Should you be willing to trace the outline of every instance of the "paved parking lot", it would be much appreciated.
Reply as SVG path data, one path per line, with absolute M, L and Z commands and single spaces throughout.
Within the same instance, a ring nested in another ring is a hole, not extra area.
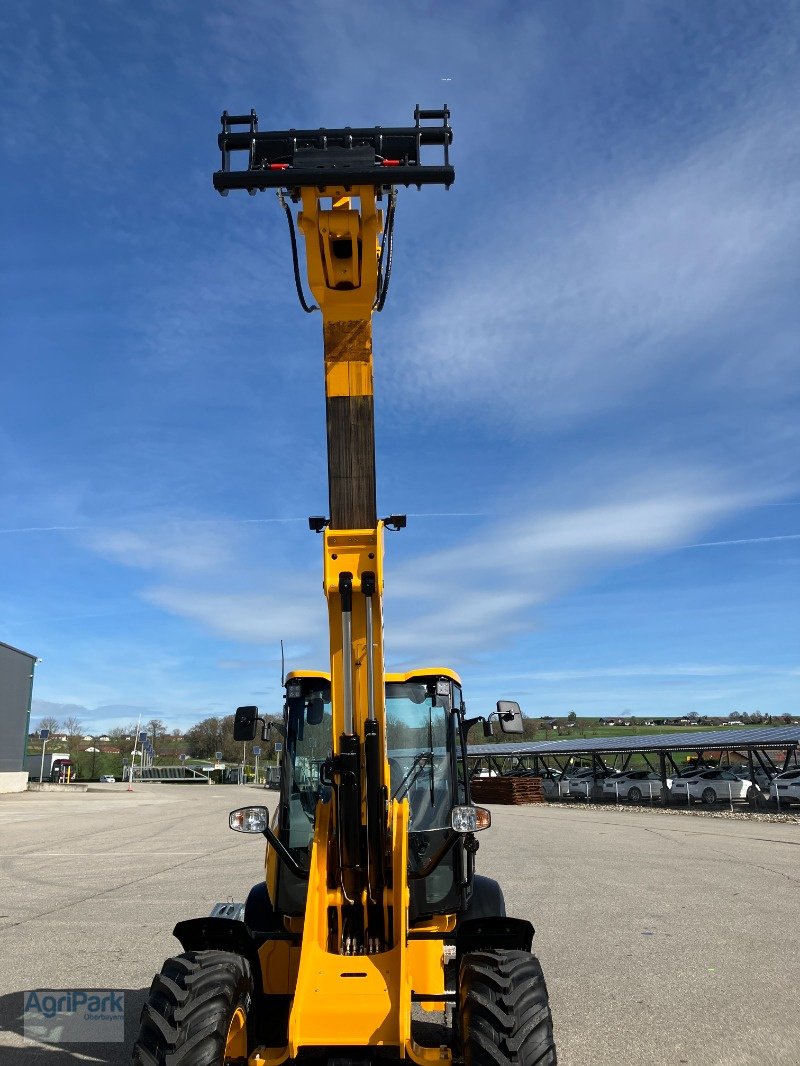
M 479 869 L 504 883 L 510 913 L 531 919 L 537 929 L 535 941 L 549 984 L 562 1066 L 692 1064 L 800 1064 L 800 1023 L 797 1010 L 800 968 L 800 826 L 672 817 L 660 814 L 538 807 L 493 808 L 494 826 L 480 838 Z M 0 1058 L 2 1066 L 91 1062 L 111 1065 L 128 1063 L 141 1002 L 163 958 L 180 950 L 170 931 L 178 919 L 207 913 L 214 901 L 242 897 L 261 874 L 263 842 L 229 832 L 226 819 L 230 808 L 275 794 L 236 787 L 139 786 L 130 794 L 119 784 L 80 795 L 32 794 L 0 797 Z M 126 1043 L 49 1046 L 24 1043 L 20 1035 L 21 992 L 31 988 L 122 988 L 126 994 Z

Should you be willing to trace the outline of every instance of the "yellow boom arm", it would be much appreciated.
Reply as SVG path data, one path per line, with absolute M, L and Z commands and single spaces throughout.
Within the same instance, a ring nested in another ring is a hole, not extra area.
M 305 241 L 308 284 L 322 314 L 329 484 L 329 516 L 313 526 L 323 533 L 324 587 L 329 616 L 333 748 L 325 771 L 331 800 L 318 802 L 299 961 L 287 955 L 288 969 L 298 968 L 285 1049 L 261 1050 L 251 1061 L 275 1065 L 307 1048 L 385 1045 L 421 1063 L 442 1062 L 441 1050 L 420 1048 L 411 1038 L 411 990 L 437 996 L 444 992 L 441 940 L 408 939 L 408 801 L 390 800 L 386 737 L 383 638 L 383 527 L 376 510 L 372 342 L 372 313 L 386 298 L 395 184 L 452 183 L 454 174 L 447 155 L 451 134 L 446 107 L 442 112 L 415 112 L 415 128 L 259 133 L 252 113 L 249 134 L 231 132 L 231 126 L 248 119 L 223 116 L 222 170 L 213 177 L 218 190 L 281 188 L 301 207 L 297 223 Z M 420 156 L 423 143 L 444 146 L 444 167 L 423 165 Z M 230 171 L 228 161 L 231 150 L 248 150 L 248 170 Z M 448 915 L 430 921 L 431 931 L 450 926 Z M 292 214 L 281 194 L 289 219 L 300 291 Z M 388 227 L 378 205 L 388 193 Z M 421 119 L 441 119 L 441 126 L 422 126 Z

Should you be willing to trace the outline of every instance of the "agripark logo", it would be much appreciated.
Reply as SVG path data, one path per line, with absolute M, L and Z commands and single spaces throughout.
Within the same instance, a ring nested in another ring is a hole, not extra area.
M 24 1037 L 46 1043 L 103 1043 L 124 1041 L 124 991 L 71 989 L 67 990 L 35 990 L 24 993 L 23 1010 Z

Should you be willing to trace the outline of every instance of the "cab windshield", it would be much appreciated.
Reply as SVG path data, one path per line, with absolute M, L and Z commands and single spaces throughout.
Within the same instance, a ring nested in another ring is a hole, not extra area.
M 288 695 L 286 703 L 286 757 L 283 762 L 283 802 L 285 813 L 283 820 L 284 832 L 288 832 L 287 845 L 291 851 L 299 850 L 298 860 L 307 862 L 308 848 L 312 840 L 317 801 L 323 789 L 319 770 L 331 751 L 332 721 L 329 683 L 325 681 L 303 683 L 301 695 Z
M 455 796 L 467 796 L 459 717 L 463 707 L 459 685 L 441 677 L 426 677 L 409 681 L 386 683 L 386 737 L 390 779 L 390 798 L 409 801 L 409 871 L 420 876 L 410 882 L 412 914 L 448 913 L 458 907 L 464 875 L 463 858 L 455 847 L 446 852 L 430 871 L 423 874 L 451 833 L 451 811 Z M 322 782 L 321 767 L 331 754 L 332 727 L 329 681 L 323 679 L 302 678 L 287 689 L 280 823 L 281 836 L 297 861 L 307 870 L 318 800 L 329 795 L 330 787 Z M 305 904 L 305 884 L 280 865 L 278 894 L 287 913 L 300 914 Z
M 453 780 L 451 696 L 436 696 L 435 680 L 387 682 L 385 691 L 387 753 L 390 772 L 390 798 L 409 801 L 411 834 L 449 829 L 454 790 Z M 307 679 L 297 688 L 303 693 L 287 697 L 286 732 L 282 803 L 284 810 L 282 821 L 287 846 L 305 859 L 313 834 L 317 801 L 326 790 L 320 780 L 320 768 L 330 754 L 332 731 L 330 688 L 328 681 Z M 453 684 L 452 690 L 460 708 L 460 690 Z
M 449 698 L 435 697 L 434 686 L 426 682 L 386 682 L 386 734 L 392 798 L 399 800 L 409 800 L 411 833 L 449 828 L 452 802 L 451 762 L 449 736 Z

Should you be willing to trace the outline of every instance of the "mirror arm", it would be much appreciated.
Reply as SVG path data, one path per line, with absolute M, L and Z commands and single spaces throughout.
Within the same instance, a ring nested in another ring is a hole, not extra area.
M 488 726 L 491 731 L 492 719 L 496 719 L 500 722 L 513 720 L 514 716 L 514 712 L 504 712 L 494 711 L 484 718 L 476 719 L 472 721 L 484 721 Z
M 451 831 L 453 836 L 446 838 L 440 847 L 428 861 L 423 868 L 418 871 L 408 871 L 408 881 L 420 880 L 429 876 L 454 846 L 458 840 L 463 838 L 462 834 Z
M 489 719 L 484 716 L 478 716 L 470 718 L 464 718 L 463 722 L 465 733 L 468 734 L 473 727 L 479 723 L 484 723 L 484 734 L 485 732 L 485 726 L 489 723 Z
M 309 871 L 304 870 L 282 842 L 276 835 L 268 825 L 263 831 L 263 835 L 274 849 L 279 858 L 283 861 L 290 871 L 303 880 L 308 880 L 309 876 Z

